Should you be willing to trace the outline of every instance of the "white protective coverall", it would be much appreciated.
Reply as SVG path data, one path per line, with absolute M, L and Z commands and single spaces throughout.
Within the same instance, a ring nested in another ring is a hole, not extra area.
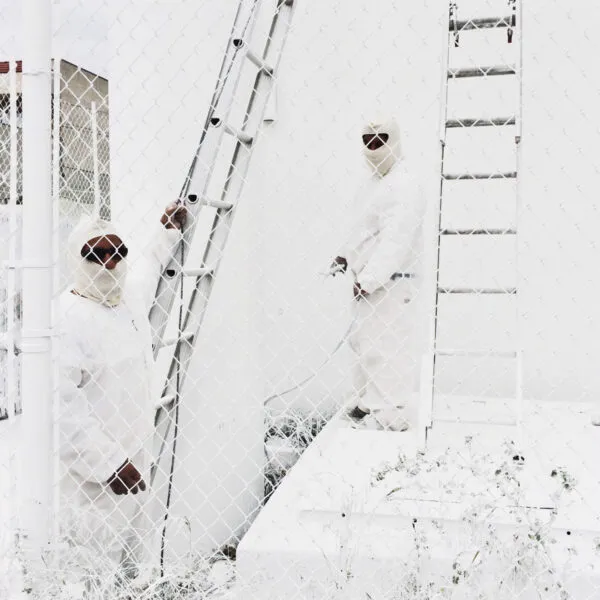
M 389 137 L 386 145 L 376 151 L 363 148 L 372 174 L 359 190 L 352 209 L 354 222 L 350 235 L 340 253 L 346 260 L 355 280 L 368 295 L 353 302 L 357 322 L 349 342 L 357 357 L 354 372 L 355 406 L 370 414 L 364 421 L 369 425 L 402 431 L 416 418 L 416 406 L 412 399 L 416 390 L 420 360 L 419 340 L 420 302 L 415 301 L 423 247 L 422 223 L 425 212 L 425 203 L 419 182 L 401 155 L 399 127 L 393 119 L 379 119 L 365 126 L 363 134 L 386 133 Z
M 116 233 L 111 223 L 85 216 L 69 237 L 69 251 L 74 270 L 74 283 L 61 295 L 60 393 L 61 399 L 59 420 L 61 479 L 61 501 L 59 513 L 62 535 L 69 545 L 64 569 L 78 577 L 86 576 L 97 580 L 100 574 L 109 585 L 124 558 L 145 574 L 149 572 L 152 526 L 147 509 L 149 491 L 117 496 L 106 483 L 128 458 L 148 485 L 154 413 L 151 398 L 152 344 L 148 313 L 162 268 L 166 265 L 180 234 L 178 229 L 167 230 L 159 225 L 146 255 L 135 258 L 131 254 L 112 271 L 81 258 L 81 249 L 90 239 Z M 132 277 L 124 277 L 127 262 L 132 264 Z M 72 294 L 74 288 L 83 295 Z

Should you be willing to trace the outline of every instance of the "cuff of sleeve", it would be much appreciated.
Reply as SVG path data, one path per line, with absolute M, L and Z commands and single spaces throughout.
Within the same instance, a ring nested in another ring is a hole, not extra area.
M 163 225 L 161 223 L 162 238 L 165 244 L 170 250 L 174 247 L 181 238 L 181 230 L 174 228 L 168 229 Z
M 124 455 L 120 449 L 119 451 L 114 453 L 104 464 L 100 466 L 93 475 L 95 480 L 100 483 L 106 483 L 118 470 L 121 467 L 129 460 L 129 457 Z
M 154 239 L 154 254 L 157 260 L 163 265 L 169 260 L 177 244 L 181 238 L 181 231 L 177 229 L 167 229 L 164 225 L 160 224 L 156 232 Z
M 386 284 L 382 283 L 372 277 L 363 277 L 359 276 L 358 279 L 360 285 L 363 290 L 369 294 L 373 293 Z

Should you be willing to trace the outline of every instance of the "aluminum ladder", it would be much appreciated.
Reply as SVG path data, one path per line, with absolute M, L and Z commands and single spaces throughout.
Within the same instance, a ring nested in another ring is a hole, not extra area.
M 241 0 L 230 35 L 214 93 L 199 144 L 178 200 L 188 208 L 188 220 L 180 243 L 160 279 L 149 317 L 154 337 L 153 346 L 155 359 L 161 349 L 168 348 L 171 359 L 161 396 L 156 406 L 155 431 L 160 447 L 152 468 L 151 482 L 160 468 L 168 474 L 168 490 L 159 490 L 165 494 L 165 522 L 168 517 L 179 427 L 179 407 L 184 383 L 236 212 L 255 144 L 269 101 L 280 61 L 291 26 L 295 5 L 293 0 L 276 0 L 266 39 L 258 39 L 256 23 L 265 3 L 260 0 Z M 205 206 L 216 210 L 200 265 L 187 265 L 187 254 L 192 245 L 199 214 Z M 235 145 L 220 198 L 208 198 L 207 193 L 224 136 L 233 136 Z M 240 106 L 245 94 L 248 99 L 241 129 L 228 124 L 233 105 Z M 257 69 L 250 89 L 240 90 L 242 70 L 247 60 Z M 177 334 L 169 339 L 164 336 L 173 311 L 178 318 Z M 183 285 L 191 285 L 189 299 L 184 303 Z M 179 306 L 174 305 L 179 298 Z
M 523 415 L 522 380 L 522 356 L 518 338 L 517 287 L 472 287 L 443 285 L 440 281 L 440 268 L 444 247 L 444 241 L 453 236 L 509 236 L 515 240 L 515 254 L 517 258 L 517 225 L 519 209 L 519 190 L 518 177 L 521 160 L 520 149 L 522 130 L 521 99 L 522 30 L 521 7 L 516 0 L 508 0 L 508 13 L 500 17 L 459 20 L 457 3 L 451 2 L 449 6 L 449 27 L 445 31 L 440 127 L 441 165 L 439 202 L 435 209 L 436 233 L 435 260 L 431 262 L 435 269 L 435 302 L 433 311 L 429 350 L 422 366 L 419 435 L 419 445 L 421 449 L 426 448 L 428 435 L 435 422 L 441 420 L 436 409 L 436 381 L 438 376 L 440 357 L 456 356 L 475 359 L 485 357 L 491 357 L 516 361 L 515 397 L 511 401 L 512 424 L 517 428 L 517 443 L 521 443 L 521 427 Z M 487 297 L 499 294 L 515 298 L 516 343 L 514 349 L 506 350 L 489 349 L 479 350 L 463 350 L 441 347 L 439 343 L 440 305 L 441 299 L 449 294 Z M 481 227 L 449 228 L 443 224 L 444 199 L 449 182 L 459 185 L 465 181 L 489 181 L 498 179 L 515 181 L 515 223 L 508 227 Z M 489 172 L 447 172 L 444 161 L 447 149 L 447 132 L 460 128 L 486 128 L 490 130 L 497 128 L 514 128 L 514 148 L 516 155 L 516 170 Z M 516 106 L 513 114 L 490 118 L 467 117 L 463 118 L 448 118 L 448 105 L 453 83 L 458 79 L 471 78 L 481 78 L 483 86 L 490 77 L 516 78 L 517 90 Z M 463 68 L 450 68 L 451 47 L 459 47 L 463 32 L 468 41 L 468 31 L 505 29 L 507 33 L 507 43 L 518 43 L 516 64 L 497 64 Z M 467 422 L 482 423 L 481 416 L 470 419 L 458 417 L 452 417 L 451 422 Z

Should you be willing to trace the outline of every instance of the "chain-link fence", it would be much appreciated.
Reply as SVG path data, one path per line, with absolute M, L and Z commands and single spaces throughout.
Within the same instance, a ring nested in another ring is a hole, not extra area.
M 108 91 L 107 80 L 67 62 L 56 60 L 57 73 L 54 81 L 60 101 L 59 123 L 55 132 L 58 138 L 56 149 L 58 153 L 60 220 L 59 219 L 60 237 L 64 240 L 81 215 L 92 211 L 96 202 L 102 217 L 110 217 L 108 122 Z M 4 264 L 0 292 L 2 298 L 1 327 L 4 345 L 12 346 L 17 353 L 15 365 L 18 365 L 18 348 L 14 346 L 20 320 L 20 288 L 16 262 L 20 256 L 21 207 L 23 190 L 22 129 L 22 61 L 7 62 L 0 62 L 0 202 L 3 251 L 0 256 Z M 0 407 L 0 418 L 6 418 L 8 413 L 7 401 L 11 395 L 7 390 L 12 377 L 18 389 L 18 368 L 2 367 L 2 391 Z M 16 396 L 16 411 L 21 411 L 18 390 Z M 14 118 L 11 122 L 11 101 L 14 97 Z M 11 70 L 15 74 L 11 88 Z M 11 158 L 15 163 L 11 171 Z M 11 178 L 15 179 L 13 191 Z
M 20 98 L 26 63 L 0 70 L 0 186 L 3 225 L 13 240 L 3 253 L 0 419 L 0 597 L 171 600 L 236 599 L 470 600 L 600 598 L 597 446 L 600 320 L 595 306 L 598 212 L 595 195 L 600 79 L 594 67 L 600 11 L 594 6 L 523 0 L 397 3 L 254 0 L 107 3 L 71 0 L 58 10 L 53 41 L 65 59 L 53 61 L 52 152 L 55 245 L 60 269 L 54 284 L 55 327 L 38 335 L 52 340 L 53 394 L 52 486 L 47 499 L 51 530 L 41 547 L 27 496 L 37 475 L 17 466 L 27 453 L 20 425 L 35 402 L 20 385 L 20 355 L 45 350 L 20 341 L 21 325 L 21 277 L 41 266 L 19 262 L 24 196 L 20 130 L 28 124 Z M 36 549 L 45 555 L 42 567 L 30 558 Z

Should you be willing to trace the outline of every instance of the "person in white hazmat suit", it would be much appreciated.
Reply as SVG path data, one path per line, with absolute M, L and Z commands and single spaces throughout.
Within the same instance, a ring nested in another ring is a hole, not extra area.
M 354 278 L 354 308 L 356 321 L 349 343 L 356 356 L 353 405 L 348 414 L 369 428 L 405 431 L 416 417 L 415 395 L 419 362 L 419 309 L 416 297 L 422 250 L 422 223 L 425 212 L 425 205 L 419 182 L 402 156 L 399 126 L 393 118 L 380 118 L 366 124 L 362 132 L 363 149 L 371 174 L 356 196 L 353 208 L 354 223 L 346 242 L 331 266 L 333 273 L 350 271 Z
M 154 414 L 151 399 L 152 340 L 148 315 L 160 274 L 171 256 L 187 217 L 186 210 L 181 204 L 168 205 L 146 252 L 133 261 L 132 273 L 128 276 L 128 249 L 111 223 L 96 217 L 84 217 L 69 236 L 69 252 L 73 270 L 73 282 L 61 296 L 60 393 L 61 399 L 58 426 L 60 434 L 61 494 L 60 516 L 61 534 L 68 546 L 66 571 L 74 576 L 78 582 L 102 579 L 109 586 L 128 564 L 133 574 L 148 576 L 150 558 L 148 551 L 153 530 L 147 508 L 150 491 L 148 485 Z

